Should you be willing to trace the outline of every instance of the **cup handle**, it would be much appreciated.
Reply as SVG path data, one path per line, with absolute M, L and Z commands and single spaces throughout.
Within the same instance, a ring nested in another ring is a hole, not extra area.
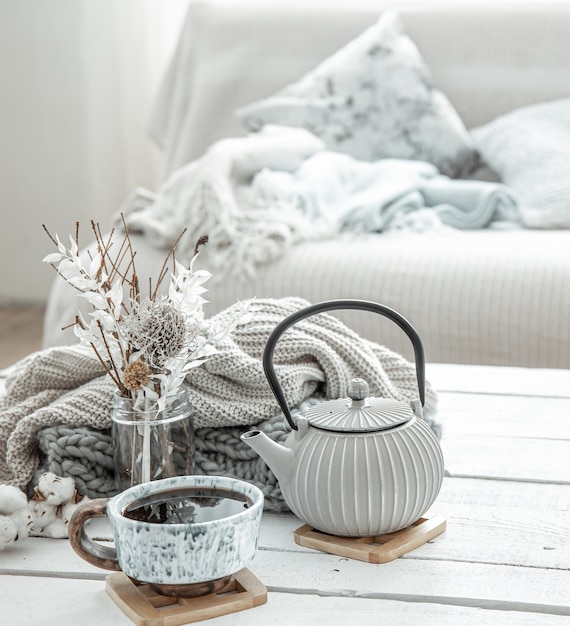
M 107 516 L 107 505 L 110 498 L 101 498 L 88 501 L 78 507 L 73 513 L 69 523 L 69 540 L 74 551 L 87 562 L 93 565 L 107 570 L 120 571 L 116 550 L 113 548 L 99 544 L 91 539 L 85 531 L 85 523 L 90 519 Z

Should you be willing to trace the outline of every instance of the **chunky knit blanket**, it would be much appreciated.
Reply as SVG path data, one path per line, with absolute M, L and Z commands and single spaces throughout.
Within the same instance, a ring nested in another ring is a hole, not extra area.
M 75 478 L 80 493 L 94 497 L 115 493 L 110 426 L 110 411 L 114 387 L 97 360 L 80 345 L 49 349 L 33 354 L 17 364 L 6 382 L 5 394 L 0 400 L 0 482 L 28 489 L 41 470 Z M 298 297 L 276 300 L 266 299 L 255 302 L 249 319 L 238 328 L 201 367 L 193 369 L 186 379 L 193 407 L 197 440 L 196 469 L 206 474 L 232 475 L 258 484 L 266 495 L 268 509 L 281 510 L 285 508 L 276 480 L 260 458 L 239 440 L 239 435 L 252 424 L 280 442 L 289 432 L 263 371 L 262 356 L 269 334 L 282 319 L 309 304 Z M 293 413 L 304 413 L 309 405 L 327 398 L 345 397 L 348 383 L 356 376 L 368 380 L 371 395 L 406 400 L 418 398 L 415 366 L 391 350 L 360 337 L 332 315 L 323 313 L 299 322 L 284 333 L 277 344 L 274 354 L 275 369 Z M 428 384 L 426 391 L 427 416 L 435 414 L 436 394 Z M 232 314 L 228 308 L 215 317 L 222 318 Z

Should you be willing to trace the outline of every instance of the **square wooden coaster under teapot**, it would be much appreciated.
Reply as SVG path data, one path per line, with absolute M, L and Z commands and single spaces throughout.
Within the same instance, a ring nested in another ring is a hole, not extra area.
M 352 538 L 335 536 L 320 532 L 307 525 L 301 527 L 294 531 L 294 537 L 297 544 L 339 556 L 377 564 L 389 562 L 421 546 L 445 531 L 446 527 L 446 519 L 440 515 L 426 515 L 410 526 L 399 531 L 379 536 Z

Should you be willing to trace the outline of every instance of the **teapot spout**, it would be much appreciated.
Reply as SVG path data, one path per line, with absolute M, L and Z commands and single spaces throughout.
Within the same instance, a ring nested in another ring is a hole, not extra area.
M 240 438 L 256 452 L 265 462 L 276 477 L 279 483 L 283 485 L 288 482 L 292 467 L 293 459 L 293 450 L 275 442 L 260 430 L 252 430 L 242 434 Z

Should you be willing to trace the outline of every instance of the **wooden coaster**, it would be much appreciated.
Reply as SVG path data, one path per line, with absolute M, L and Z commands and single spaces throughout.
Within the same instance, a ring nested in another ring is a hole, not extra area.
M 161 595 L 154 591 L 146 584 L 135 585 L 123 572 L 111 574 L 106 577 L 106 591 L 123 612 L 138 626 L 179 626 L 243 610 L 264 604 L 267 600 L 267 589 L 246 567 L 234 574 L 228 585 L 218 592 L 194 598 L 183 598 Z
M 297 544 L 340 556 L 365 561 L 376 564 L 389 562 L 417 548 L 445 531 L 446 525 L 446 519 L 440 515 L 424 516 L 407 528 L 393 533 L 370 537 L 353 538 L 339 537 L 320 532 L 307 525 L 298 528 L 294 533 L 294 537 Z

